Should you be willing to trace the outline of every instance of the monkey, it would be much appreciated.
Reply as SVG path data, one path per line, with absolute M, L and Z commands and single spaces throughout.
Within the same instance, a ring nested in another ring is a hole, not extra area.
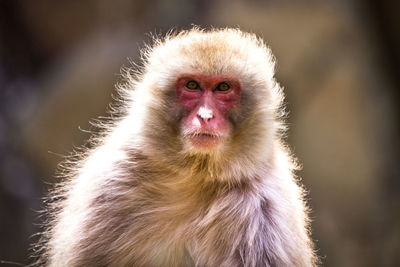
M 284 92 L 275 78 L 275 58 L 263 40 L 254 34 L 231 28 L 211 29 L 194 28 L 169 34 L 164 37 L 154 37 L 154 42 L 142 50 L 142 66 L 125 71 L 125 81 L 118 87 L 122 100 L 117 112 L 120 116 L 112 116 L 102 132 L 92 140 L 92 146 L 79 155 L 64 173 L 65 181 L 54 190 L 49 206 L 49 221 L 43 234 L 38 265 L 53 266 L 247 266 L 316 266 L 318 262 L 310 234 L 310 227 L 304 189 L 295 173 L 297 162 L 284 140 L 285 128 Z

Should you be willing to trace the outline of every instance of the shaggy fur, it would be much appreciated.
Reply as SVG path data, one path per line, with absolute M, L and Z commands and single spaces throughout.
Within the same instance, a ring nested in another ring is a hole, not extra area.
M 283 93 L 274 79 L 274 60 L 269 50 L 259 38 L 235 29 L 226 29 L 205 31 L 195 28 L 159 39 L 143 52 L 143 67 L 133 75 L 131 70 L 126 72 L 127 82 L 119 88 L 124 96 L 118 119 L 113 119 L 91 149 L 82 154 L 66 174 L 66 182 L 54 191 L 48 227 L 43 235 L 38 265 L 59 266 L 223 266 L 315 266 L 315 259 L 308 231 L 308 220 L 301 187 L 297 184 L 292 172 L 295 166 L 282 140 L 283 127 L 281 121 Z M 184 113 L 176 99 L 175 86 L 176 77 L 182 73 L 199 73 L 207 75 L 228 74 L 240 80 L 242 87 L 241 99 L 229 115 L 230 135 L 227 141 L 217 149 L 206 152 L 198 152 L 182 138 L 184 130 L 181 124 Z

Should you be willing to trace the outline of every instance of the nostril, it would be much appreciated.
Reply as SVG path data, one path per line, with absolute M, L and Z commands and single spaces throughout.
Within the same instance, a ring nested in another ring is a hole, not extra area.
M 205 107 L 201 107 L 198 112 L 197 115 L 200 118 L 206 122 L 207 122 L 213 118 L 214 118 L 214 116 L 212 110 Z
M 206 123 L 208 123 L 211 118 L 205 117 L 200 116 L 202 115 L 197 114 L 198 119 Z
M 213 118 L 204 118 L 200 116 L 199 116 L 203 121 L 207 123 L 208 121 L 212 119 Z

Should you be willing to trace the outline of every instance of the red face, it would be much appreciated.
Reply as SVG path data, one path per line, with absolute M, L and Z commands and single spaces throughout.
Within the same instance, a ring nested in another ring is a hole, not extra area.
M 184 136 L 187 137 L 194 147 L 200 149 L 209 149 L 217 146 L 224 141 L 228 134 L 229 129 L 228 114 L 237 103 L 240 97 L 241 89 L 239 81 L 231 76 L 223 75 L 208 76 L 199 74 L 186 74 L 178 77 L 176 84 L 176 89 L 178 101 L 183 107 L 185 111 L 183 126 Z

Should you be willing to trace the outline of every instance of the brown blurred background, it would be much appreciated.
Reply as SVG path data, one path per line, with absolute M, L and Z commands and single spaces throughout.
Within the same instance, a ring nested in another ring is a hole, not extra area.
M 56 1 L 46 0 L 26 1 L 0 0 L 0 260 L 29 264 L 28 246 L 38 238 L 32 235 L 38 231 L 38 210 L 42 209 L 41 199 L 54 181 L 55 166 L 76 146 L 80 146 L 89 135 L 82 130 L 90 128 L 89 120 L 104 115 L 116 82 L 120 81 L 120 66 L 130 66 L 129 60 L 138 61 L 138 51 L 149 38 L 148 32 L 164 33 L 171 28 L 184 29 L 193 24 L 218 27 L 231 26 L 254 32 L 265 39 L 278 59 L 277 76 L 287 94 L 290 130 L 288 140 L 304 166 L 300 174 L 309 191 L 313 231 L 313 235 L 324 266 L 400 266 L 400 170 L 397 164 L 399 159 L 400 103 L 400 3 L 388 0 L 322 0 L 304 1 L 270 0 L 216 0 L 156 0 L 138 1 L 118 0 Z

